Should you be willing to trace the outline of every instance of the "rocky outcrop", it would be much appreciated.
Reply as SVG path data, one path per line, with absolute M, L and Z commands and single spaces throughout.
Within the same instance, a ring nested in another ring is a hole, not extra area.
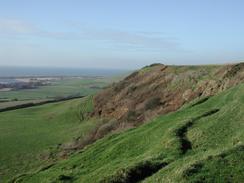
M 136 71 L 118 83 L 112 85 L 98 94 L 94 98 L 94 105 L 95 109 L 93 115 L 104 118 L 115 119 L 118 121 L 120 128 L 124 128 L 138 125 L 156 116 L 177 110 L 185 103 L 190 101 L 198 97 L 207 96 L 211 96 L 228 88 L 244 81 L 244 63 L 238 63 L 240 64 L 226 65 L 198 66 L 168 66 L 161 64 L 155 64 L 145 67 L 140 70 Z

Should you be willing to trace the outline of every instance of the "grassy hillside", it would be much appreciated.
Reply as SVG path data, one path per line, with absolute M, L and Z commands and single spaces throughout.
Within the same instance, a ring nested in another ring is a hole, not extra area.
M 51 152 L 57 148 L 57 145 L 65 142 L 70 141 L 74 138 L 86 136 L 99 122 L 99 120 L 85 119 L 81 121 L 80 117 L 81 111 L 85 112 L 89 112 L 93 109 L 92 102 L 92 97 L 70 100 L 68 101 L 60 102 L 22 109 L 5 112 L 0 113 L 0 182 L 17 174 L 22 173 L 32 168 L 36 168 L 50 162 L 45 162 Z
M 36 171 L 18 178 L 16 182 L 85 182 L 139 182 L 139 181 L 156 183 L 154 182 L 244 182 L 244 117 L 243 113 L 244 105 L 244 84 L 240 84 L 215 96 L 198 101 L 194 101 L 176 112 L 173 112 L 163 116 L 159 116 L 149 123 L 137 128 L 131 129 L 123 133 L 111 135 L 100 140 L 91 145 L 87 146 L 84 150 L 70 157 L 69 159 L 61 161 L 50 167 Z

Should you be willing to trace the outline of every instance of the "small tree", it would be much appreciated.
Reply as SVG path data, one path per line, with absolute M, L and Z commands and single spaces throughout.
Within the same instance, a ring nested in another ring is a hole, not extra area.
M 80 122 L 84 121 L 86 117 L 88 111 L 87 110 L 87 102 L 82 102 L 80 105 L 79 109 L 77 113 L 77 116 Z

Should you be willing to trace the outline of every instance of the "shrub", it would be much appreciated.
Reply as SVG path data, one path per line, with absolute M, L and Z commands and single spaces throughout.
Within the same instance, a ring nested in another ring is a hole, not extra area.
M 137 71 L 134 72 L 130 74 L 130 75 L 125 78 L 125 80 L 129 80 L 137 76 L 139 72 Z
M 130 109 L 127 113 L 126 120 L 129 121 L 135 121 L 137 116 L 136 112 L 131 110 Z
M 160 99 L 159 97 L 154 97 L 150 99 L 146 102 L 145 107 L 146 110 L 154 109 L 155 108 L 161 104 Z
M 110 120 L 110 121 L 106 123 L 99 127 L 96 133 L 96 138 L 100 138 L 105 136 L 106 135 L 110 132 L 114 130 L 114 128 L 115 130 L 118 124 L 116 120 Z
M 128 93 L 131 93 L 135 91 L 137 87 L 134 85 L 130 86 L 128 89 Z

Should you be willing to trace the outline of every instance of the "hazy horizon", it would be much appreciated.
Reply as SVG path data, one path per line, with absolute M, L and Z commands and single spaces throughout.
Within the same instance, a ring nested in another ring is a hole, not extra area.
M 132 70 L 154 63 L 160 63 L 168 65 L 190 65 L 219 64 L 239 62 L 244 61 L 244 38 L 243 34 L 244 30 L 243 20 L 244 16 L 244 1 L 238 0 L 195 1 L 191 0 L 184 1 L 174 0 L 170 1 L 164 0 L 141 1 L 137 0 L 131 1 L 127 0 L 121 1 L 103 0 L 82 1 L 74 0 L 69 1 L 47 0 L 40 1 L 22 0 L 0 1 L 0 66 L 48 67 L 75 68 L 119 69 Z
M 106 68 L 108 69 L 102 68 L 83 68 L 53 67 L 47 67 L 27 66 L 0 66 L 0 78 L 23 77 L 29 77 L 27 76 L 34 77 L 38 77 L 47 76 L 51 77 L 60 76 L 85 76 L 90 77 L 96 76 L 109 77 L 117 75 L 125 74 L 131 71 L 131 70 L 116 69 L 112 69 Z

